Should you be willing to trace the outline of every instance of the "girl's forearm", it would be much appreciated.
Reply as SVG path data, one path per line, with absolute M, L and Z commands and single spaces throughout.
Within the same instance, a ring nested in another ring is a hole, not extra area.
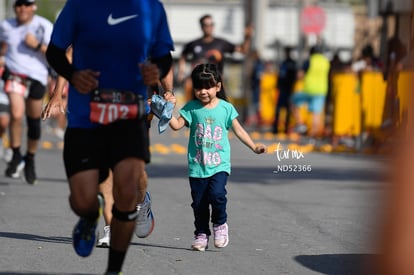
M 240 124 L 238 120 L 236 119 L 234 119 L 232 125 L 233 131 L 240 141 L 253 151 L 255 151 L 256 145 L 250 136 Z
M 172 117 L 169 123 L 171 129 L 175 131 L 176 131 L 180 130 L 183 126 L 180 122 L 176 117 Z
M 236 132 L 236 135 L 243 144 L 244 144 L 253 151 L 255 151 L 256 145 L 247 132 L 243 130 L 242 132 L 238 134 Z

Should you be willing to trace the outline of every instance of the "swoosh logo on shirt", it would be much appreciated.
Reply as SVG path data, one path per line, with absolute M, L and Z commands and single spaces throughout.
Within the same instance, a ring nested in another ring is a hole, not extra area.
M 137 14 L 121 17 L 117 18 L 113 18 L 112 15 L 113 14 L 110 14 L 107 19 L 107 23 L 112 26 L 134 18 L 138 16 Z

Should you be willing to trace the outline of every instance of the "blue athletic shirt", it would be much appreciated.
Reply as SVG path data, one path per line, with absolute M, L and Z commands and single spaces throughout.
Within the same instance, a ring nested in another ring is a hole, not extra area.
M 149 58 L 155 58 L 165 56 L 174 50 L 173 41 L 171 36 L 165 11 L 161 2 L 157 0 L 130 0 L 126 1 L 110 0 L 68 0 L 56 21 L 51 38 L 51 43 L 62 49 L 67 49 L 71 44 L 73 48 L 73 64 L 77 70 L 90 69 L 100 72 L 99 81 L 99 88 L 127 90 L 140 94 L 146 99 L 146 87 L 143 83 L 138 64 L 144 62 Z M 68 98 L 68 127 L 90 128 L 97 126 L 89 120 L 90 106 L 89 108 L 90 95 L 78 93 L 74 87 L 70 86 Z

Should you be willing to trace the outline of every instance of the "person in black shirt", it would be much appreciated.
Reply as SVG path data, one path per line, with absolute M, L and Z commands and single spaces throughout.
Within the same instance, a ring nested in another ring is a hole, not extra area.
M 250 26 L 246 27 L 244 41 L 241 45 L 236 45 L 224 39 L 213 36 L 214 28 L 214 24 L 212 16 L 207 14 L 201 17 L 199 21 L 201 29 L 203 33 L 202 37 L 189 42 L 185 44 L 179 60 L 179 64 L 177 79 L 180 82 L 184 82 L 184 86 L 186 94 L 187 101 L 192 99 L 192 89 L 191 80 L 187 74 L 186 76 L 186 61 L 190 62 L 192 68 L 201 63 L 212 63 L 217 65 L 220 74 L 223 75 L 224 59 L 224 54 L 231 54 L 235 52 L 246 53 L 249 51 L 251 41 L 252 29 Z
M 277 83 L 277 88 L 279 92 L 278 100 L 276 105 L 275 118 L 273 125 L 272 132 L 276 134 L 279 132 L 279 126 L 280 110 L 285 107 L 286 110 L 285 126 L 284 129 L 285 133 L 288 133 L 289 122 L 290 118 L 290 100 L 293 90 L 296 79 L 297 73 L 297 65 L 295 60 L 291 56 L 291 47 L 285 47 L 285 57 L 284 61 L 280 65 Z

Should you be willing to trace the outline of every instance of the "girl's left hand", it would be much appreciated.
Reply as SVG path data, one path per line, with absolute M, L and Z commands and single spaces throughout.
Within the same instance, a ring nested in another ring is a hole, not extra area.
M 258 145 L 257 144 L 254 150 L 254 152 L 257 154 L 261 154 L 267 152 L 267 147 L 265 145 L 261 144 Z

